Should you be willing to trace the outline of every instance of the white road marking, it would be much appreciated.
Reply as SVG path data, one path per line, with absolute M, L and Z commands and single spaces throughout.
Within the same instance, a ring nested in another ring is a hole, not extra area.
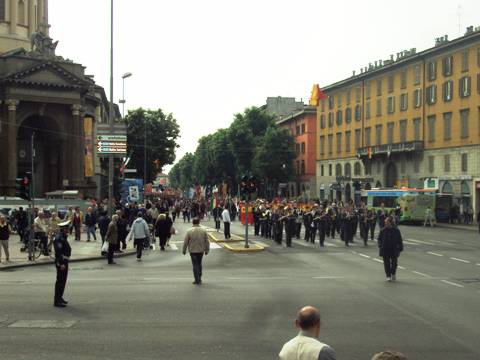
M 427 252 L 428 254 L 440 257 L 443 257 L 444 255 L 433 252 Z
M 478 266 L 480 266 L 480 263 L 475 264 Z
M 406 268 L 402 266 L 398 266 L 399 269 L 406 270 Z
M 383 264 L 383 261 L 379 259 L 373 258 L 373 261 L 375 261 Z
M 404 243 L 410 245 L 416 246 L 420 246 L 420 244 L 408 241 L 409 240 L 405 240 Z
M 364 257 L 365 258 L 369 258 L 370 260 L 371 257 L 367 255 L 360 253 L 357 255 Z
M 339 247 L 337 245 L 330 243 L 324 242 L 326 243 L 324 243 L 326 247 Z
M 470 261 L 462 259 L 451 257 L 450 258 L 450 259 L 461 262 L 466 263 L 470 263 Z
M 319 276 L 315 277 L 312 277 L 312 279 L 342 279 L 345 277 L 341 276 Z
M 464 287 L 463 285 L 448 281 L 449 280 L 440 280 L 443 282 L 447 284 L 461 288 L 465 288 Z
M 428 245 L 437 245 L 434 243 L 420 240 L 412 239 L 406 239 L 406 240 L 417 243 Z
M 413 273 L 426 277 L 430 278 L 432 276 L 416 271 L 412 271 Z

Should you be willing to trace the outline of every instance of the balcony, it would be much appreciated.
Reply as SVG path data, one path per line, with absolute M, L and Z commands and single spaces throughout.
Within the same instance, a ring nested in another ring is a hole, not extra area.
M 424 145 L 423 141 L 412 141 L 408 142 L 404 142 L 391 144 L 378 145 L 360 148 L 357 151 L 357 158 L 370 158 L 381 155 L 385 155 L 389 156 L 393 154 L 407 153 L 414 152 L 422 151 L 424 149 Z

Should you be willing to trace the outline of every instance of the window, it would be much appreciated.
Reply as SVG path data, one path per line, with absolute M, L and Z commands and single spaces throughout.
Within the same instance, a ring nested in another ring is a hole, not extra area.
M 28 25 L 26 24 L 25 9 L 25 2 L 24 0 L 20 0 L 18 3 L 18 24 L 24 25 Z
M 452 113 L 448 112 L 450 113 L 445 113 L 443 114 L 444 132 L 444 140 L 449 140 L 451 139 L 451 135 L 452 127 L 451 128 Z
M 365 128 L 365 146 L 371 146 L 371 129 L 372 128 L 369 127 Z
M 389 96 L 387 100 L 387 111 L 390 115 L 391 114 L 395 112 L 395 97 L 393 96 Z
M 346 108 L 345 113 L 345 120 L 348 125 L 351 121 L 352 117 L 352 111 L 350 107 L 348 108 Z
M 436 103 L 437 90 L 436 85 L 432 85 L 426 88 L 426 100 L 427 104 L 432 105 Z
M 391 122 L 387 124 L 387 138 L 388 144 L 393 144 L 394 142 L 394 122 Z
M 452 100 L 453 90 L 453 81 L 448 81 L 443 84 L 443 100 L 446 102 L 448 102 Z
M 465 109 L 460 111 L 461 132 L 461 138 L 467 138 L 469 135 L 469 109 Z
M 301 163 L 301 175 L 304 175 L 305 173 L 305 160 L 302 160 Z
M 394 91 L 394 74 L 390 74 L 387 79 L 388 79 L 388 92 L 390 93 Z
M 402 158 L 400 162 L 400 171 L 402 174 L 406 173 L 406 159 L 404 158 Z
M 337 153 L 341 153 L 342 151 L 342 133 L 337 133 L 336 135 L 336 139 Z
M 376 85 L 376 94 L 377 96 L 381 96 L 382 94 L 382 79 L 378 79 L 380 80 L 377 80 Z
M 324 112 L 325 110 L 325 101 L 326 103 L 325 99 L 322 99 L 321 102 L 321 111 Z
M 344 171 L 345 177 L 351 177 L 351 165 L 350 163 L 346 163 L 344 166 Z
M 414 160 L 414 172 L 417 173 L 420 171 L 420 161 L 418 157 L 415 157 Z
M 428 127 L 428 141 L 433 142 L 431 141 L 435 141 L 435 134 L 436 128 L 435 130 L 436 116 L 434 115 L 430 116 L 429 115 L 427 119 Z
M 356 162 L 354 165 L 354 175 L 356 176 L 360 176 L 361 174 L 361 166 L 359 162 Z
M 5 20 L 5 1 L 0 1 L 0 21 Z
M 421 89 L 418 89 L 414 90 L 414 107 L 417 108 L 421 107 L 422 105 L 422 91 Z
M 428 169 L 430 173 L 433 173 L 434 171 L 434 156 L 429 156 L 428 159 Z
M 345 141 L 346 151 L 348 154 L 351 150 L 351 131 L 346 131 L 345 134 Z
M 480 94 L 480 73 L 478 74 L 477 75 L 477 93 Z
M 330 112 L 328 115 L 328 125 L 329 127 L 333 127 L 334 121 L 334 116 L 333 112 Z
M 470 51 L 466 50 L 462 52 L 461 63 L 461 71 L 463 72 L 467 72 L 469 69 L 469 52 Z
M 461 153 L 461 171 L 463 172 L 467 172 L 468 170 L 468 155 L 467 153 L 463 153 L 462 155 Z
M 370 99 L 371 97 L 371 83 L 372 82 L 368 81 L 365 83 L 366 99 Z
M 362 110 L 361 105 L 356 105 L 355 108 L 355 119 L 356 121 L 360 121 L 362 116 Z
M 421 139 L 421 119 L 419 118 L 415 118 L 414 120 L 413 118 L 414 134 L 414 140 L 416 141 L 420 141 Z
M 328 137 L 328 153 L 331 154 L 333 153 L 333 134 L 329 134 Z
M 334 98 L 333 96 L 329 96 L 328 100 L 329 104 L 329 110 L 332 110 L 334 106 Z
M 322 114 L 320 117 L 320 128 L 323 129 L 326 127 L 325 119 L 325 115 Z
M 341 107 L 342 105 L 342 94 L 339 94 L 337 97 L 337 107 Z
M 341 164 L 337 164 L 336 166 L 335 173 L 336 171 L 336 176 L 342 176 L 342 168 Z
M 453 69 L 452 63 L 453 61 L 453 57 L 451 56 L 446 56 L 442 61 L 442 68 L 443 66 L 442 72 L 444 76 L 448 76 L 452 75 Z
M 336 114 L 336 122 L 337 126 L 340 126 L 342 123 L 342 110 L 338 110 Z
M 355 149 L 357 149 L 361 147 L 361 129 L 355 129 Z
M 420 65 L 415 65 L 414 68 L 414 85 L 419 85 L 421 82 L 421 69 Z
M 428 79 L 429 81 L 433 81 L 436 79 L 437 73 L 437 65 L 436 61 L 433 61 L 428 63 L 427 68 Z
M 367 102 L 365 106 L 365 113 L 366 119 L 370 119 L 371 115 L 371 106 L 370 102 Z
M 301 145 L 301 153 L 304 154 L 305 154 L 305 148 L 306 150 L 305 143 L 306 142 L 302 142 Z
M 321 165 L 320 167 L 321 173 L 322 178 L 324 175 L 324 165 Z
M 300 135 L 300 126 L 296 126 L 296 134 L 297 136 Z
M 462 78 L 459 80 L 459 94 L 461 98 L 464 98 L 470 96 L 471 90 L 471 77 L 467 76 Z
M 380 98 L 378 99 L 377 100 L 376 109 L 376 113 L 377 117 L 382 115 L 382 99 Z
M 444 172 L 450 172 L 450 155 L 446 154 L 448 155 L 444 155 Z
M 356 87 L 355 91 L 356 93 L 356 101 L 358 104 L 361 100 L 361 89 L 360 87 Z
M 382 125 L 376 125 L 375 129 L 376 131 L 376 145 L 381 145 L 382 143 Z
M 333 168 L 332 164 L 329 164 L 329 176 L 332 176 L 333 172 Z
M 323 155 L 325 154 L 325 136 L 320 136 L 320 154 Z
M 402 111 L 406 111 L 408 107 L 408 94 L 406 93 L 400 95 L 400 110 Z
M 301 134 L 304 134 L 306 131 L 305 124 L 301 124 Z
M 406 142 L 407 136 L 407 120 L 401 120 L 400 123 L 400 142 Z
M 351 99 L 351 92 L 349 89 L 346 94 L 346 104 L 349 105 L 350 105 Z
M 296 174 L 299 175 L 300 175 L 300 161 L 296 161 Z
M 406 89 L 407 85 L 407 70 L 402 70 L 400 74 L 401 78 L 401 89 Z
M 300 154 L 300 144 L 298 143 L 295 144 L 296 155 L 299 156 Z

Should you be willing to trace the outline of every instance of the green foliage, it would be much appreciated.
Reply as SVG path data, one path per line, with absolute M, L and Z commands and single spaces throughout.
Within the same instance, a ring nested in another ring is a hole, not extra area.
M 293 162 L 295 158 L 294 139 L 286 130 L 277 128 L 273 118 L 260 108 L 253 107 L 247 109 L 241 114 L 236 114 L 232 123 L 228 129 L 221 129 L 212 134 L 200 138 L 195 154 L 186 154 L 170 171 L 170 182 L 175 187 L 179 187 L 185 190 L 189 187 L 196 184 L 213 186 L 227 183 L 232 193 L 236 193 L 237 185 L 244 173 L 250 173 L 257 177 L 260 183 L 275 183 L 287 181 L 293 173 Z M 184 173 L 182 169 L 190 170 Z
M 155 110 L 147 110 L 140 108 L 129 112 L 125 119 L 127 126 L 128 153 L 131 158 L 131 162 L 129 167 L 137 169 L 137 173 L 140 178 L 144 178 L 144 162 L 145 138 L 146 140 L 146 149 L 147 181 L 152 181 L 156 173 L 162 170 L 155 167 L 154 161 L 158 159 L 161 167 L 171 164 L 175 161 L 175 150 L 180 146 L 176 143 L 180 132 L 177 122 L 171 114 L 165 114 L 161 109 Z

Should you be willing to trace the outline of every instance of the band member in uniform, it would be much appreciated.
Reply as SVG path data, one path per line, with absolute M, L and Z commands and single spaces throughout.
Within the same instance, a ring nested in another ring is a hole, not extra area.
M 295 229 L 295 235 L 297 239 L 301 239 L 300 238 L 302 223 L 302 214 L 303 212 L 299 209 L 295 208 L 293 213 L 295 217 L 296 228 Z
M 272 226 L 273 228 L 272 221 L 272 212 L 269 206 L 267 206 L 266 213 L 266 238 L 272 238 Z
M 366 230 L 366 235 L 365 237 L 368 242 L 368 235 L 370 231 L 370 237 L 373 242 L 374 240 L 374 236 L 376 224 L 376 218 L 375 211 L 372 209 L 367 209 L 367 214 L 366 219 L 367 223 Z
M 254 229 L 254 234 L 255 236 L 259 236 L 260 234 L 260 211 L 258 206 L 256 206 L 253 211 Z
M 321 247 L 324 247 L 324 243 L 327 229 L 328 225 L 328 215 L 324 209 L 322 209 L 320 213 L 318 224 L 319 238 Z
M 362 204 L 361 208 L 359 209 L 358 210 L 358 222 L 360 230 L 360 235 L 363 241 L 365 246 L 367 246 L 368 231 L 367 226 L 366 210 L 364 205 Z
M 278 217 L 276 221 L 275 241 L 279 244 L 281 244 L 283 239 L 283 223 L 284 221 L 283 208 L 278 210 Z
M 303 214 L 303 221 L 305 229 L 305 233 L 304 240 L 308 242 L 309 240 L 310 242 L 311 232 L 311 224 L 313 220 L 312 211 L 305 211 Z
M 292 210 L 288 210 L 287 214 L 284 216 L 284 220 L 286 233 L 286 246 L 291 248 L 292 244 L 292 238 L 295 234 L 296 230 L 296 218 Z
M 260 233 L 261 237 L 265 238 L 267 233 L 267 214 L 266 210 L 264 206 L 261 206 L 260 209 Z
M 68 302 L 64 300 L 63 296 L 68 275 L 68 269 L 69 259 L 71 255 L 71 248 L 67 239 L 69 233 L 70 221 L 66 221 L 58 224 L 60 231 L 56 236 L 54 241 L 56 273 L 57 273 L 55 286 L 54 307 L 66 307 Z

